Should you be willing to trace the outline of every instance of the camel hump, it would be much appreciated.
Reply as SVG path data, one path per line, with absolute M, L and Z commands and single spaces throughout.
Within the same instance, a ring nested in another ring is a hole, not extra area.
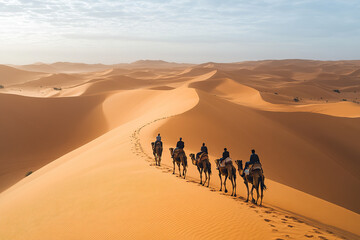
M 262 165 L 259 163 L 254 163 L 251 168 L 252 172 L 254 170 L 262 170 Z
M 220 167 L 225 167 L 229 165 L 232 165 L 232 159 L 229 157 L 225 159 L 221 162 Z
M 206 156 L 207 158 L 208 154 L 206 152 L 202 152 L 199 156 L 200 161 L 201 160 L 205 159 Z
M 174 152 L 174 154 L 176 154 L 185 153 L 183 149 L 177 148 L 176 148 Z

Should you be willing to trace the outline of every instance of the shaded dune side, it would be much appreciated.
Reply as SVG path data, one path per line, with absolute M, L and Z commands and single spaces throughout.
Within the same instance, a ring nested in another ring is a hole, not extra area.
M 75 74 L 55 73 L 57 74 L 52 74 L 48 76 L 42 77 L 36 80 L 31 81 L 21 84 L 13 86 L 16 87 L 29 88 L 48 87 L 52 88 L 55 87 L 67 87 L 82 83 L 85 81 L 84 76 L 83 76 L 79 74 Z
M 2 85 L 6 87 L 9 86 L 29 81 L 34 80 L 42 76 L 46 76 L 50 74 L 48 74 L 39 72 L 33 72 L 29 71 L 21 70 L 11 67 L 3 65 L 0 65 L 0 85 Z
M 266 176 L 271 179 L 321 198 L 359 213 L 360 194 L 355 190 L 360 188 L 359 172 L 360 166 L 357 161 L 360 157 L 360 150 L 354 141 L 360 133 L 360 119 L 340 118 L 317 114 L 307 113 L 282 113 L 261 111 L 236 104 L 198 90 L 200 101 L 195 108 L 179 116 L 174 117 L 158 129 L 169 141 L 176 142 L 179 136 L 183 137 L 188 147 L 197 148 L 202 142 L 206 142 L 212 155 L 221 156 L 223 147 L 227 147 L 234 159 L 248 160 L 250 150 L 254 147 L 258 151 L 265 169 Z
M 102 112 L 101 104 L 105 96 L 82 97 L 72 98 L 35 98 L 4 94 L 0 94 L 0 131 L 2 136 L 0 139 L 0 160 L 1 164 L 0 175 L 0 192 L 19 180 L 23 178 L 28 171 L 33 171 L 48 163 L 66 153 L 84 144 L 102 134 L 107 130 L 107 124 Z

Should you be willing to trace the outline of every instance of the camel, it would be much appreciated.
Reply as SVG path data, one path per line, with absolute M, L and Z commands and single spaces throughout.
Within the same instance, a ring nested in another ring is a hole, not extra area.
M 162 153 L 163 150 L 160 142 L 157 142 L 156 147 L 154 142 L 152 142 L 151 145 L 152 145 L 153 153 L 155 158 L 155 162 L 157 166 L 160 166 Z
M 207 180 L 207 183 L 208 181 L 207 187 L 209 187 L 211 171 L 211 164 L 207 153 L 202 153 L 198 159 L 195 159 L 195 154 L 192 153 L 189 155 L 192 160 L 193 165 L 197 166 L 197 168 L 200 174 L 200 184 L 202 184 L 204 186 Z M 203 171 L 205 174 L 205 180 L 203 183 L 202 180 L 202 175 Z
M 187 158 L 185 154 L 184 150 L 180 149 L 174 153 L 174 149 L 173 148 L 169 148 L 171 155 L 172 157 L 173 155 L 173 174 L 175 174 L 175 161 L 179 169 L 180 178 L 181 176 L 181 174 L 180 163 L 183 167 L 183 176 L 185 180 L 187 168 Z
M 219 176 L 221 184 L 220 192 L 221 190 L 222 192 L 222 186 L 223 184 L 222 179 L 222 175 L 226 176 L 225 177 L 224 183 L 225 189 L 225 193 L 227 193 L 226 182 L 226 181 L 228 177 L 231 181 L 232 185 L 232 192 L 231 196 L 235 196 L 236 198 L 236 168 L 230 163 L 226 164 L 225 167 L 221 167 L 220 164 L 220 159 L 216 159 L 215 162 L 218 168 L 219 172 Z
M 262 205 L 263 195 L 263 190 L 267 188 L 266 187 L 264 182 L 265 178 L 262 172 L 262 169 L 256 169 L 251 171 L 251 174 L 247 175 L 245 175 L 242 177 L 244 180 L 244 184 L 246 185 L 247 191 L 247 197 L 246 201 L 250 200 L 249 199 L 249 190 L 248 183 L 252 184 L 251 194 L 252 198 L 252 202 L 256 204 L 258 203 L 259 195 L 259 184 L 261 188 L 261 193 L 260 206 Z M 235 161 L 238 166 L 238 170 L 240 175 L 241 176 L 243 172 L 243 167 L 242 160 L 237 160 Z M 255 187 L 257 193 L 257 197 L 256 202 L 253 196 L 253 191 Z

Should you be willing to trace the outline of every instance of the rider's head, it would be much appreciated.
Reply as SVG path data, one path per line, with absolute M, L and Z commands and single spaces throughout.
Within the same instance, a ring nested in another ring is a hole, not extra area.
M 160 136 L 160 133 L 158 133 L 158 136 Z
M 182 139 L 182 137 L 180 137 L 180 142 Z
M 227 148 L 224 148 L 224 151 L 227 151 Z
M 255 150 L 253 149 L 250 151 L 253 153 L 255 153 Z
M 204 146 L 205 146 L 205 143 L 201 144 Z

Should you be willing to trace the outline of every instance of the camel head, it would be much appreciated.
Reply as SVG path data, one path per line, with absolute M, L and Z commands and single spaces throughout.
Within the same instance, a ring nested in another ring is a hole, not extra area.
M 219 166 L 220 159 L 215 159 L 214 161 L 217 166 Z
M 240 170 L 243 170 L 242 160 L 237 160 L 234 162 L 238 165 L 238 169 Z
M 171 155 L 173 155 L 174 148 L 169 148 Z
M 156 143 L 152 142 L 151 141 L 151 145 L 154 150 L 154 144 Z
M 197 163 L 195 158 L 195 154 L 191 153 L 192 154 L 189 154 L 190 159 L 191 158 L 193 165 L 197 165 L 195 164 Z

